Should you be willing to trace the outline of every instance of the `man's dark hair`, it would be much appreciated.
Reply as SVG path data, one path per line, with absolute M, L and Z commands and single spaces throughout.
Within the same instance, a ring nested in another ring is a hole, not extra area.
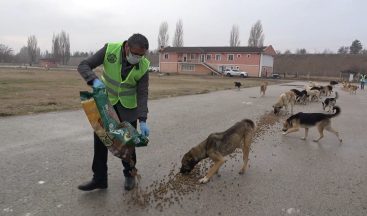
M 149 48 L 149 43 L 147 39 L 144 35 L 137 33 L 135 34 L 133 34 L 127 41 L 128 45 L 131 47 L 137 47 L 142 48 L 148 50 Z

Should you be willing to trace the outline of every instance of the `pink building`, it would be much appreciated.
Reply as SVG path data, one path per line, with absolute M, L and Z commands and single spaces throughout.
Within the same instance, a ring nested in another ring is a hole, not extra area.
M 57 63 L 56 59 L 52 58 L 42 58 L 44 59 L 39 59 L 39 64 L 40 66 L 48 69 L 49 68 L 55 68 L 57 67 Z
M 227 68 L 237 69 L 248 72 L 249 76 L 255 77 L 270 76 L 273 71 L 273 57 L 276 53 L 271 45 L 264 47 L 166 47 L 160 50 L 159 64 L 160 68 L 160 72 L 167 73 L 190 74 L 202 75 L 211 74 L 219 74 Z

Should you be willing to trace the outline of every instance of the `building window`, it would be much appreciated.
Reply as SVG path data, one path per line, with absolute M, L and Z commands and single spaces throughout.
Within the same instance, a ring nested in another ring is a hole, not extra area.
M 169 58 L 168 53 L 165 53 L 164 55 L 164 59 L 168 59 Z
M 228 54 L 228 61 L 233 61 L 234 59 L 234 54 Z
M 249 54 L 247 54 L 247 57 L 250 58 L 252 56 Z
M 207 54 L 206 56 L 206 60 L 211 60 L 211 54 Z
M 183 71 L 194 71 L 195 69 L 195 65 L 191 64 L 182 64 L 181 69 Z
M 239 70 L 239 66 L 236 66 L 236 69 Z
M 216 54 L 215 56 L 215 60 L 218 61 L 222 60 L 221 59 L 221 54 Z
M 241 54 L 237 54 L 237 58 L 241 58 Z
M 187 60 L 187 54 L 184 54 L 183 57 L 183 62 L 186 62 Z
M 196 55 L 195 54 L 191 54 L 190 57 L 190 59 L 194 60 L 196 57 Z

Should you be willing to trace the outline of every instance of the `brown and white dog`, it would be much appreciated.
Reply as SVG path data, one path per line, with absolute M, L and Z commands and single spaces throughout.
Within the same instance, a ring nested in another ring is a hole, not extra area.
M 209 157 L 215 164 L 210 168 L 205 176 L 198 181 L 201 183 L 207 183 L 214 174 L 218 172 L 219 168 L 222 166 L 225 161 L 224 156 L 228 155 L 234 152 L 236 148 L 241 148 L 243 155 L 243 165 L 240 170 L 238 174 L 243 174 L 247 167 L 249 153 L 253 135 L 254 135 L 255 125 L 253 121 L 249 119 L 243 119 L 242 121 L 238 122 L 227 130 L 223 132 L 214 133 L 210 134 L 207 138 L 184 155 L 182 159 L 182 165 L 179 171 L 183 174 L 189 174 L 199 162 L 204 159 Z
M 263 81 L 260 86 L 260 92 L 261 96 L 264 96 L 267 89 L 268 82 L 267 81 Z
M 274 110 L 274 114 L 278 114 L 283 106 L 288 112 L 288 105 L 292 106 L 291 107 L 291 114 L 293 114 L 293 107 L 296 101 L 296 94 L 292 91 L 287 91 L 289 92 L 282 93 L 279 97 L 276 103 L 272 106 Z

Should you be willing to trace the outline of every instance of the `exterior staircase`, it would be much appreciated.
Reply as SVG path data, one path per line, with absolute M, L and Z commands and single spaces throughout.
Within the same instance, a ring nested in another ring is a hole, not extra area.
M 205 62 L 202 62 L 202 65 L 209 69 L 211 72 L 212 70 L 213 75 L 217 75 L 222 76 L 222 74 L 217 70 L 216 69 Z

